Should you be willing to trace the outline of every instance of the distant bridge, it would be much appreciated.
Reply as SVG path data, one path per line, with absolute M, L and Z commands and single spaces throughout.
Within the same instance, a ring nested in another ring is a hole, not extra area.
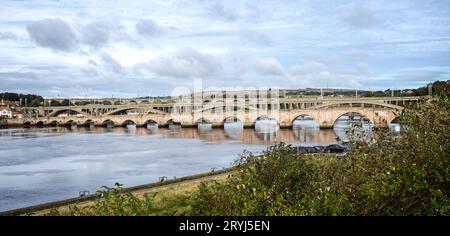
M 366 118 L 376 127 L 386 126 L 399 116 L 406 106 L 414 106 L 427 99 L 424 97 L 366 97 L 362 98 L 329 98 L 325 99 L 315 98 L 277 98 L 259 99 L 255 102 L 248 99 L 203 99 L 197 102 L 187 101 L 145 102 L 139 100 L 127 105 L 121 104 L 112 105 L 94 104 L 89 104 L 82 106 L 54 106 L 34 108 L 34 116 L 14 121 L 18 124 L 29 126 L 92 126 L 123 126 L 129 124 L 134 124 L 138 126 L 145 126 L 149 124 L 156 124 L 160 126 L 166 126 L 172 124 L 179 124 L 183 127 L 193 127 L 200 123 L 210 123 L 214 127 L 221 127 L 226 123 L 232 121 L 241 121 L 245 127 L 253 127 L 258 120 L 265 119 L 272 119 L 277 121 L 281 128 L 288 128 L 293 126 L 293 122 L 300 117 L 309 117 L 318 122 L 321 128 L 331 128 L 340 117 L 347 114 L 357 114 Z

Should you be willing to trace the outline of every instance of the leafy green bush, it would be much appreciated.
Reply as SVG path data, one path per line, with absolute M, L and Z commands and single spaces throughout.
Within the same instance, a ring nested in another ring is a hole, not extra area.
M 191 196 L 184 194 L 161 194 L 157 192 L 145 194 L 142 196 L 136 196 L 128 192 L 124 191 L 121 184 L 117 183 L 111 188 L 105 186 L 99 191 L 100 195 L 99 199 L 95 200 L 93 204 L 84 206 L 76 205 L 69 206 L 69 209 L 53 209 L 50 213 L 50 215 L 58 216 L 62 215 L 77 216 L 87 216 L 91 215 L 102 216 L 125 216 L 162 215 L 166 216 L 177 215 L 189 215 L 191 210 L 190 204 Z
M 142 198 L 138 198 L 130 193 L 124 192 L 121 184 L 117 183 L 112 189 L 105 186 L 100 191 L 100 199 L 95 201 L 93 205 L 82 207 L 74 206 L 70 206 L 67 211 L 52 210 L 51 215 L 70 215 L 74 216 L 87 215 L 121 216 L 151 215 L 155 215 L 153 204 L 152 196 L 146 196 Z

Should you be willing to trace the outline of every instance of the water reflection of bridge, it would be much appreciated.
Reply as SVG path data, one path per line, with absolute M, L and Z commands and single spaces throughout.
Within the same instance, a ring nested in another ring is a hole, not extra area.
M 276 132 L 270 133 L 259 133 L 253 129 L 208 129 L 186 128 L 159 128 L 155 129 L 141 128 L 106 128 L 96 127 L 88 129 L 80 127 L 74 128 L 66 128 L 60 127 L 58 128 L 49 128 L 47 132 L 52 133 L 65 133 L 69 132 L 84 133 L 110 133 L 122 135 L 141 136 L 162 136 L 166 138 L 183 139 L 197 139 L 206 142 L 220 142 L 224 141 L 237 142 L 245 144 L 268 145 L 273 144 L 276 142 L 283 142 L 295 144 L 323 144 L 336 143 L 336 139 L 337 135 L 335 131 L 331 129 L 319 130 L 318 128 L 296 129 L 281 129 Z

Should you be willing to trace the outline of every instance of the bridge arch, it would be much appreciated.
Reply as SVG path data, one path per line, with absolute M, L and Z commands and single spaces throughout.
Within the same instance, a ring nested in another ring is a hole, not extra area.
M 49 123 L 48 124 L 49 126 L 54 127 L 58 126 L 59 124 L 59 122 L 55 120 L 54 120 Z
M 223 121 L 224 124 L 227 123 L 243 122 L 237 117 L 235 116 L 228 116 L 230 117 L 226 117 Z
M 358 112 L 352 111 L 354 112 L 350 112 L 342 113 L 336 117 L 335 121 L 332 126 L 335 133 L 337 137 L 336 136 L 336 140 L 349 141 L 350 139 L 363 140 L 369 141 L 373 134 L 372 129 L 376 124 L 371 116 L 371 114 L 367 112 Z M 340 120 L 343 116 L 348 116 L 348 121 Z M 358 128 L 354 130 L 352 124 L 357 124 Z
M 199 124 L 212 124 L 212 123 L 211 121 L 204 118 L 201 118 L 197 120 L 194 122 L 195 127 L 196 126 Z
M 224 113 L 229 112 L 242 111 L 246 112 L 254 110 L 258 110 L 257 109 L 252 107 L 239 105 L 234 105 L 236 104 L 226 106 L 221 104 L 215 104 L 213 105 L 209 105 L 206 107 L 201 108 L 193 111 L 195 113 L 199 113 L 206 112 L 214 110 L 217 113 Z
M 310 108 L 315 109 L 321 109 L 326 108 L 343 105 L 349 104 L 350 105 L 356 104 L 361 105 L 358 107 L 361 107 L 365 105 L 370 105 L 377 106 L 385 108 L 388 108 L 396 110 L 403 110 L 404 108 L 400 106 L 392 104 L 380 102 L 372 101 L 338 101 L 334 102 L 330 102 L 312 107 Z
M 105 127 L 114 127 L 115 125 L 115 124 L 112 120 L 108 119 L 106 121 L 105 119 L 102 123 L 102 126 Z
M 32 122 L 30 121 L 25 121 L 23 124 L 24 127 L 30 127 L 32 124 Z
M 56 117 L 67 112 L 68 112 L 70 116 L 77 115 L 87 116 L 87 114 L 79 110 L 67 108 L 63 109 L 62 109 L 54 111 L 47 115 L 47 117 Z
M 400 123 L 399 122 L 403 113 L 403 111 L 397 112 L 398 111 L 394 111 L 390 112 L 385 118 L 385 121 L 388 126 L 390 124 L 394 122 Z
M 38 127 L 43 127 L 44 126 L 44 122 L 43 121 L 40 121 L 36 122 L 35 126 Z
M 120 113 L 121 113 L 132 110 L 136 110 L 145 111 L 146 114 L 168 114 L 164 112 L 156 109 L 145 107 L 147 108 L 137 107 L 128 107 L 126 108 L 121 108 L 113 110 L 104 114 L 105 115 L 117 115 Z
M 165 124 L 166 126 L 173 125 L 181 125 L 181 122 L 177 120 L 171 119 L 170 119 L 166 121 Z
M 152 128 L 157 128 L 161 125 L 156 121 L 151 119 L 147 120 L 143 123 L 145 124 L 142 124 L 143 127 Z
M 84 120 L 83 126 L 87 127 L 94 126 L 96 125 L 94 121 L 90 119 L 89 119 L 85 121 Z
M 244 124 L 242 120 L 235 116 L 228 116 L 230 117 L 226 117 L 222 122 L 223 128 L 224 126 L 224 131 L 226 136 L 232 139 L 236 139 L 240 137 L 242 133 L 244 128 Z
M 402 114 L 397 115 L 397 114 L 394 115 L 392 119 L 389 120 L 388 125 L 389 129 L 395 131 L 395 132 L 399 132 L 401 129 L 402 125 L 404 125 L 401 118 Z
M 78 126 L 79 125 L 78 122 L 77 122 L 73 120 L 68 120 L 64 125 L 68 127 L 74 126 Z
M 111 111 L 104 114 L 105 115 L 118 115 L 125 112 L 132 110 L 136 110 L 139 108 L 134 107 L 131 107 L 127 108 L 123 108 L 115 109 Z
M 148 120 L 146 120 L 143 125 L 143 126 L 154 125 L 159 125 L 157 121 L 150 119 Z
M 401 118 L 401 114 L 397 115 L 395 115 L 395 117 L 388 122 L 388 124 L 395 123 L 400 123 Z
M 269 115 L 261 115 L 257 117 L 255 121 L 256 123 L 256 121 L 265 120 L 274 120 L 278 122 L 279 124 L 278 120 Z
M 121 125 L 124 127 L 128 125 L 136 125 L 136 122 L 130 119 L 123 121 Z
M 299 115 L 297 115 L 291 119 L 291 123 L 289 124 L 292 126 L 296 126 L 294 125 L 300 126 L 303 124 L 307 125 L 308 126 L 320 126 L 320 121 L 316 119 L 317 118 L 309 114 L 303 113 Z
M 376 124 L 374 122 L 371 118 L 371 114 L 367 114 L 366 112 L 362 112 L 346 111 L 347 112 L 342 112 L 337 115 L 334 119 L 333 126 L 333 128 L 335 128 L 341 118 L 345 116 L 348 116 L 350 120 L 356 120 L 353 118 L 358 117 L 358 120 L 363 122 L 364 123 L 370 123 L 372 126 Z
M 265 122 L 261 124 L 263 124 L 266 123 L 269 125 L 268 127 L 262 126 L 264 129 L 265 130 L 270 130 L 270 132 L 275 131 L 280 127 L 281 127 L 280 122 L 276 119 L 268 115 L 262 115 L 258 117 L 257 117 L 255 121 L 253 122 L 253 126 L 256 128 L 258 128 L 258 121 L 259 122 Z M 275 125 L 275 123 L 277 128 L 273 129 Z M 259 123 L 260 124 L 262 123 Z
M 112 105 L 112 102 L 108 100 L 104 100 L 103 102 L 102 100 L 102 105 Z

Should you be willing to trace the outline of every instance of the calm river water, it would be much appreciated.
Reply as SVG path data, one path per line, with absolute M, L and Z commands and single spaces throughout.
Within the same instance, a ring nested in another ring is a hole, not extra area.
M 93 193 L 102 186 L 111 186 L 116 182 L 122 183 L 126 187 L 158 181 L 158 177 L 165 176 L 171 178 L 191 175 L 230 166 L 240 153 L 244 150 L 260 152 L 273 143 L 281 141 L 298 145 L 312 145 L 336 143 L 336 136 L 345 139 L 345 126 L 324 130 L 314 127 L 296 126 L 292 129 L 281 129 L 269 124 L 258 125 L 253 129 L 245 129 L 238 123 L 228 125 L 223 129 L 212 129 L 206 125 L 198 128 L 157 128 L 153 127 L 143 128 L 92 128 L 88 129 L 80 127 L 71 129 L 59 127 L 53 128 L 7 129 L 0 130 L 0 211 L 23 207 L 78 196 L 80 191 L 89 191 Z

